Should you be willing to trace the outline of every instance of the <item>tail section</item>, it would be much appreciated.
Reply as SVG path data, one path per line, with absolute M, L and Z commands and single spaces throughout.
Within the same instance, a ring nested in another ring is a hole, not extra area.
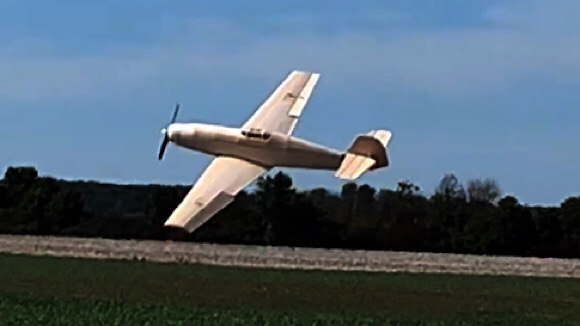
M 347 180 L 353 180 L 358 178 L 366 172 L 389 166 L 389 157 L 386 149 L 391 139 L 392 135 L 390 131 L 384 130 L 374 130 L 364 135 L 358 135 L 355 139 L 351 146 L 347 151 L 341 164 L 335 174 L 336 177 Z

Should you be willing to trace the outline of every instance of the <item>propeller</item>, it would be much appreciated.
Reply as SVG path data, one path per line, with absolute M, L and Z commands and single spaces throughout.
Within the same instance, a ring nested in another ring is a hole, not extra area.
M 169 142 L 169 138 L 167 134 L 167 128 L 163 128 L 161 132 L 162 132 L 163 138 L 159 151 L 158 158 L 160 160 L 163 158 L 167 145 Z M 168 126 L 174 123 L 176 120 L 180 105 L 177 103 L 175 108 L 170 122 Z

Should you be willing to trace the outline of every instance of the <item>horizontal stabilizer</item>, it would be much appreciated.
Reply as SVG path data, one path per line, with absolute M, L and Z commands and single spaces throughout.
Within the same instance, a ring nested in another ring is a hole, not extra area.
M 341 165 L 336 173 L 336 177 L 347 180 L 354 180 L 358 178 L 365 172 L 369 170 L 376 162 L 373 158 L 350 153 L 346 153 Z
M 392 136 L 391 132 L 384 130 L 374 130 L 364 135 L 357 136 L 352 145 L 345 154 L 342 162 L 335 174 L 336 177 L 347 180 L 354 180 L 358 178 L 367 171 L 389 166 L 389 160 L 386 148 Z

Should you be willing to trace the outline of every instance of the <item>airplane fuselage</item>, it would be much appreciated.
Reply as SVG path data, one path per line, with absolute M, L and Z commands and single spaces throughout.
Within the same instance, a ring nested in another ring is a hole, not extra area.
M 302 139 L 284 134 L 255 129 L 243 129 L 217 125 L 194 123 L 176 123 L 169 126 L 167 130 L 169 139 L 178 146 L 213 156 L 227 156 L 242 159 L 267 168 L 278 167 L 303 168 L 325 170 L 336 170 L 340 165 L 344 157 L 343 153 Z
M 270 94 L 240 127 L 234 127 L 201 123 L 176 123 L 179 104 L 174 109 L 169 125 L 161 131 L 163 136 L 158 153 L 158 160 L 162 159 L 168 144 L 172 143 L 182 148 L 213 156 L 211 161 L 195 183 L 165 222 L 165 226 L 192 232 L 208 221 L 213 216 L 233 202 L 240 191 L 274 167 L 325 170 L 333 171 L 335 176 L 342 180 L 355 180 L 368 171 L 390 166 L 387 148 L 391 138 L 391 132 L 383 129 L 371 130 L 364 134 L 357 134 L 346 151 L 336 150 L 293 136 L 296 127 L 318 81 L 320 74 L 312 72 L 293 70 Z

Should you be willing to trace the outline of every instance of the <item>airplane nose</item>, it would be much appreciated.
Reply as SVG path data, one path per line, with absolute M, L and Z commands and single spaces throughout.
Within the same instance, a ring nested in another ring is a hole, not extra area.
M 176 138 L 178 131 L 175 125 L 169 125 L 165 130 L 165 132 L 168 138 L 173 141 Z
M 168 138 L 172 141 L 176 141 L 179 137 L 184 136 L 193 136 L 194 132 L 194 130 L 190 128 L 185 128 L 185 126 L 177 124 L 170 124 L 165 131 L 165 132 Z

